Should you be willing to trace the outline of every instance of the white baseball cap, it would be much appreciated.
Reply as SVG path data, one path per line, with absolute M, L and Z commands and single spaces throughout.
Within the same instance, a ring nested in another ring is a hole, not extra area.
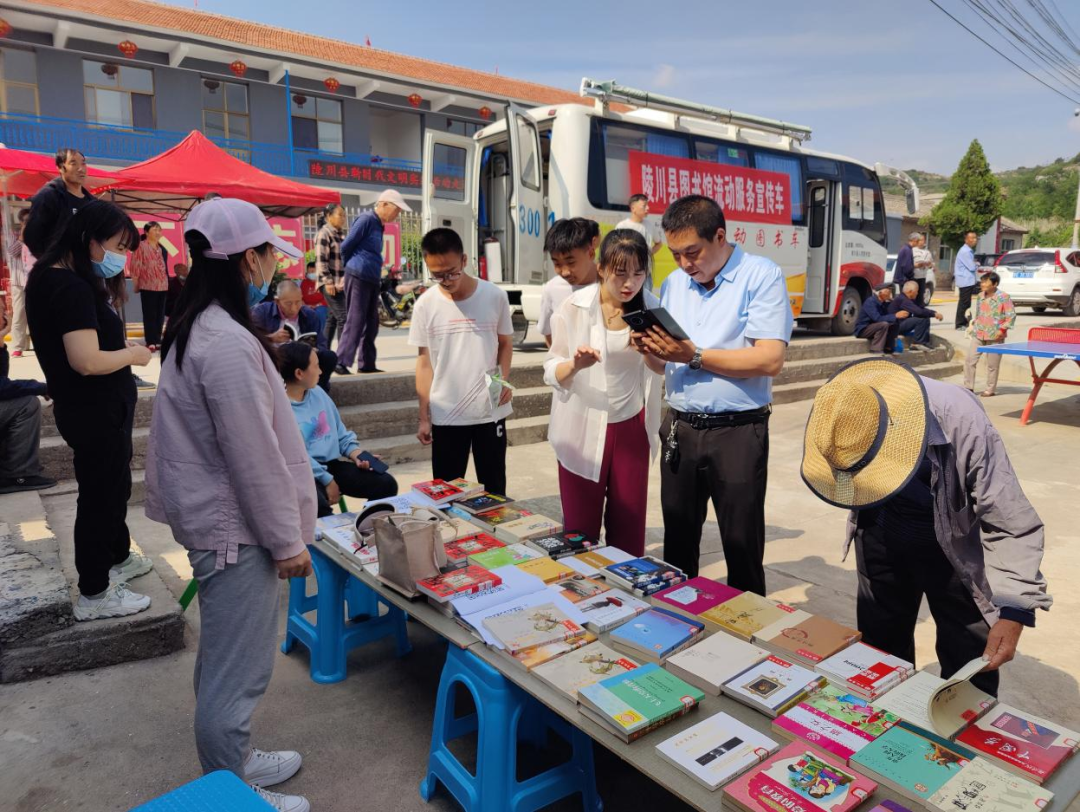
M 185 229 L 199 232 L 209 241 L 211 248 L 203 252 L 205 258 L 222 259 L 268 243 L 287 256 L 296 259 L 302 257 L 302 252 L 292 244 L 275 234 L 262 212 L 253 204 L 242 200 L 230 198 L 214 198 L 197 204 L 186 219 Z
M 387 202 L 396 206 L 400 209 L 407 212 L 411 212 L 412 210 L 405 200 L 401 193 L 394 189 L 386 189 L 378 197 L 377 202 Z

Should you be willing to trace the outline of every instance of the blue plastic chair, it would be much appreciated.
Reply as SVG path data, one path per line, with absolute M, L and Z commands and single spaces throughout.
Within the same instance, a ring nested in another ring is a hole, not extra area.
M 377 594 L 314 547 L 309 547 L 318 591 L 312 596 L 306 595 L 307 581 L 303 578 L 291 578 L 286 633 L 281 650 L 287 655 L 298 641 L 309 650 L 312 681 L 323 684 L 338 682 L 346 678 L 346 658 L 349 652 L 363 645 L 391 636 L 396 637 L 398 657 L 411 652 L 404 612 L 391 604 L 381 604 Z M 350 618 L 366 615 L 364 619 L 346 621 L 346 607 Z M 305 616 L 313 610 L 317 614 L 314 623 Z M 388 612 L 380 614 L 380 605 L 386 605 Z
M 532 812 L 570 795 L 581 793 L 585 812 L 601 812 L 603 806 L 595 787 L 592 741 L 586 734 L 560 719 L 490 666 L 466 650 L 450 645 L 439 685 L 427 775 L 420 785 L 420 795 L 426 801 L 430 800 L 439 781 L 467 812 Z M 520 782 L 516 780 L 518 737 L 526 737 L 535 743 L 545 743 L 548 727 L 571 744 L 572 756 L 567 762 Z M 477 732 L 476 774 L 470 773 L 447 748 L 449 741 Z M 460 717 L 454 717 L 455 688 L 460 683 L 472 694 L 476 712 Z
M 261 798 L 244 782 L 231 772 L 222 770 L 206 775 L 155 799 L 132 809 L 131 812 L 273 812 L 273 807 Z

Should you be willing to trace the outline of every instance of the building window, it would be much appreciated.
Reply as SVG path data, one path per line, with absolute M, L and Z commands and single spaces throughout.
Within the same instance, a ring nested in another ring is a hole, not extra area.
M 449 118 L 446 118 L 446 132 L 448 133 L 470 137 L 480 130 L 484 126 L 476 123 Z
M 224 82 L 212 77 L 206 77 L 202 81 L 203 131 L 210 138 L 250 139 L 250 125 L 248 101 L 248 90 L 245 84 L 230 82 Z
M 36 62 L 36 54 L 32 51 L 5 48 L 0 50 L 0 110 L 6 113 L 38 114 L 38 100 Z
M 315 150 L 339 154 L 343 152 L 342 107 L 339 100 L 310 96 L 298 92 L 293 94 L 291 102 L 291 110 L 294 147 L 298 149 Z
M 1002 252 L 1014 250 L 1015 246 L 1015 239 L 1004 239 L 1004 237 L 1001 241 L 1001 250 Z
M 88 121 L 106 125 L 152 129 L 154 125 L 154 78 L 152 70 L 107 62 L 83 60 L 83 70 L 86 117 Z

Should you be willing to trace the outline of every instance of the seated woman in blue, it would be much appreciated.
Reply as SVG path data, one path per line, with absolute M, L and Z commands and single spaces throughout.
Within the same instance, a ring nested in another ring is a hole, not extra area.
M 316 352 L 308 343 L 290 342 L 278 347 L 279 365 L 287 393 L 307 449 L 315 479 L 319 517 L 329 515 L 342 495 L 375 499 L 390 497 L 398 494 L 398 484 L 391 474 L 372 471 L 368 462 L 360 459 L 361 449 L 354 432 L 346 430 L 336 406 L 325 391 L 318 387 L 320 368 Z

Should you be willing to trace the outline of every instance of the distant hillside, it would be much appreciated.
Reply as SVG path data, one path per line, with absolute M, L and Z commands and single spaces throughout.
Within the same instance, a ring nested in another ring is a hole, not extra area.
M 918 185 L 921 193 L 947 192 L 949 184 L 949 176 L 909 169 L 905 170 L 915 181 Z M 885 193 L 896 194 L 903 194 L 903 189 L 896 180 L 886 177 L 882 182 L 882 188 Z

